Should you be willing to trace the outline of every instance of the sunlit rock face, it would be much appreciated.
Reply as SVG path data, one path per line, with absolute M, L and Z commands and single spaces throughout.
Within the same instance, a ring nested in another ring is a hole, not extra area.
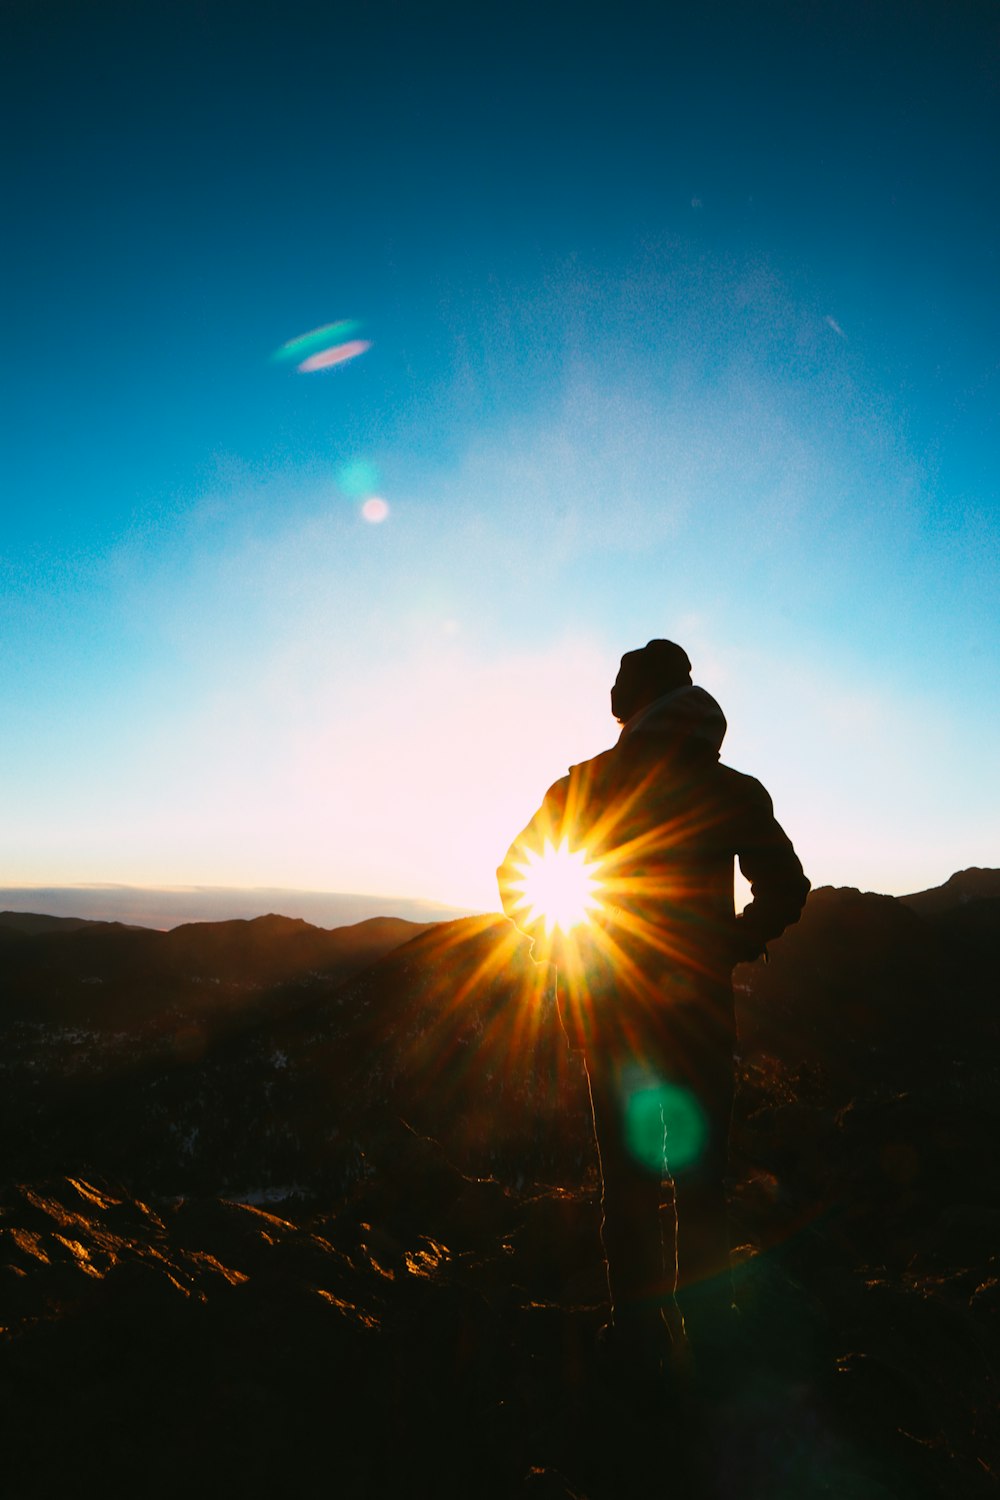
M 10 1418 L 5 1466 L 15 1493 L 48 1493 L 72 1483 L 116 1493 L 175 1491 L 177 1469 L 197 1474 L 204 1493 L 272 1494 L 277 1486 L 335 1484 L 339 1495 L 562 1495 L 678 1494 L 985 1496 L 1000 1457 L 991 1415 L 1000 1303 L 1000 1203 L 983 1155 L 1000 1122 L 995 976 L 1000 900 L 955 877 L 949 903 L 820 890 L 765 965 L 737 970 L 742 1074 L 733 1134 L 731 1213 L 744 1337 L 738 1358 L 651 1417 L 642 1396 L 610 1379 L 594 1343 L 605 1312 L 596 1169 L 583 1080 L 556 1024 L 551 979 L 506 922 L 478 918 L 415 932 L 404 923 L 343 938 L 279 918 L 175 935 L 68 926 L 0 931 L 7 1185 L 0 1203 L 0 1380 Z

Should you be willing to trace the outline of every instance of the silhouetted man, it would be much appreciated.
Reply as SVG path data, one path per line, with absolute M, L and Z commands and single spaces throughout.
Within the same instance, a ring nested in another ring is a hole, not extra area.
M 623 728 L 615 747 L 573 768 L 547 792 L 542 806 L 512 845 L 497 874 L 504 909 L 535 941 L 534 955 L 557 963 L 560 1016 L 572 1046 L 582 1049 L 590 1088 L 602 1179 L 603 1238 L 612 1311 L 611 1340 L 631 1358 L 659 1361 L 671 1342 L 689 1336 L 695 1346 L 732 1303 L 725 1181 L 733 1090 L 735 1027 L 731 975 L 735 963 L 754 960 L 800 913 L 810 886 L 790 842 L 773 815 L 771 800 L 760 782 L 718 763 L 727 723 L 717 702 L 691 681 L 689 657 L 673 642 L 658 639 L 624 656 L 611 695 L 611 711 Z M 599 874 L 598 903 L 588 922 L 565 935 L 548 932 L 526 869 L 565 840 L 563 862 L 572 881 L 581 871 L 568 856 L 583 850 Z M 753 887 L 751 903 L 736 917 L 733 896 L 733 858 Z

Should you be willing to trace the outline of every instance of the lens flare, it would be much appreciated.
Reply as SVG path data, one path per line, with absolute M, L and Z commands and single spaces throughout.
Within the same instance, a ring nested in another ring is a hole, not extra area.
M 385 500 L 379 497 L 372 496 L 365 501 L 361 508 L 362 517 L 368 522 L 375 524 L 383 522 L 389 515 L 389 505 Z
M 623 1100 L 626 1143 L 633 1158 L 652 1172 L 676 1172 L 694 1166 L 701 1156 L 707 1137 L 707 1124 L 704 1111 L 694 1093 L 674 1083 L 663 1081 L 651 1073 L 626 1083 Z
M 524 863 L 516 868 L 520 878 L 511 884 L 523 893 L 517 905 L 525 908 L 527 923 L 543 920 L 548 935 L 556 929 L 566 933 L 586 922 L 600 904 L 600 886 L 599 865 L 590 860 L 585 849 L 571 850 L 565 837 L 557 847 L 548 839 L 540 852 L 528 851 Z
M 306 359 L 296 367 L 300 373 L 307 373 L 326 368 L 348 361 L 367 351 L 371 346 L 369 342 L 357 339 L 319 352 Z
M 272 358 L 280 362 L 294 362 L 299 373 L 310 373 L 344 363 L 367 351 L 371 346 L 370 342 L 357 337 L 361 326 L 358 322 L 345 320 L 322 326 L 288 341 L 275 351 Z
M 378 468 L 374 463 L 364 459 L 358 458 L 342 464 L 336 472 L 336 482 L 343 493 L 353 499 L 360 499 L 375 494 L 380 486 L 380 478 Z
M 274 360 L 298 364 L 318 351 L 342 344 L 354 338 L 360 328 L 359 322 L 351 321 L 338 321 L 315 329 L 286 342 L 272 356 Z

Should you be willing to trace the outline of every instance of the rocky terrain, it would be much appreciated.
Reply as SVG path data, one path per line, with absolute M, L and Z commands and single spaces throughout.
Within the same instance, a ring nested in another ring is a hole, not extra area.
M 477 917 L 421 929 L 400 920 L 325 931 L 275 917 L 160 932 L 0 915 L 4 1183 L 0 1214 L 0 1395 L 4 1417 L 5 1493 L 26 1499 L 80 1487 L 109 1495 L 254 1494 L 320 1489 L 341 1496 L 616 1496 L 983 1497 L 997 1494 L 1000 1189 L 994 1161 L 1000 1110 L 996 956 L 1000 925 L 1000 871 L 966 871 L 935 891 L 900 899 L 820 889 L 767 964 L 737 970 L 742 1052 L 732 1160 L 732 1216 L 741 1329 L 729 1359 L 654 1395 L 611 1376 L 594 1343 L 606 1315 L 598 1236 L 597 1174 L 582 1077 L 555 1022 L 551 979 L 504 920 Z

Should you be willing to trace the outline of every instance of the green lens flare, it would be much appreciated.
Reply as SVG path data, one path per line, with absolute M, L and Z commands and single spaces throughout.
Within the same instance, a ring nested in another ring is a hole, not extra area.
M 344 464 L 337 470 L 336 481 L 342 492 L 353 499 L 362 499 L 378 491 L 380 484 L 379 472 L 375 464 L 363 459 L 355 459 Z
M 341 321 L 318 328 L 287 342 L 274 352 L 272 358 L 277 361 L 298 363 L 317 351 L 346 342 L 354 338 L 361 326 L 357 321 Z
M 623 1101 L 626 1145 L 634 1158 L 653 1171 L 674 1173 L 695 1163 L 701 1154 L 707 1134 L 705 1115 L 696 1098 L 684 1088 L 653 1079 L 647 1077 L 643 1083 L 626 1093 Z

